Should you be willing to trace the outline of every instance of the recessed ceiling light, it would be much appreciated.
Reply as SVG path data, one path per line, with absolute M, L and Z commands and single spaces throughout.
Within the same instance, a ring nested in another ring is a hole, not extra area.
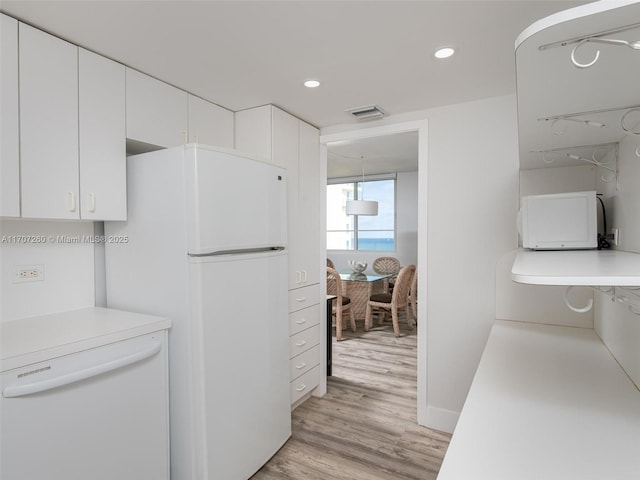
M 316 80 L 308 80 L 304 82 L 304 86 L 310 88 L 315 88 L 319 86 L 320 84 L 320 82 Z
M 454 48 L 450 47 L 445 47 L 438 49 L 434 54 L 435 57 L 439 59 L 443 59 L 451 57 L 455 52 Z

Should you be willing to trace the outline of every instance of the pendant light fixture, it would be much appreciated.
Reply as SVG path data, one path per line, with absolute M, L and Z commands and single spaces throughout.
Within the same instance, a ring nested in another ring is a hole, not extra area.
M 374 216 L 378 214 L 378 202 L 370 200 L 364 200 L 364 169 L 363 156 L 361 156 L 362 182 L 362 199 L 349 200 L 346 204 L 346 215 L 365 215 Z

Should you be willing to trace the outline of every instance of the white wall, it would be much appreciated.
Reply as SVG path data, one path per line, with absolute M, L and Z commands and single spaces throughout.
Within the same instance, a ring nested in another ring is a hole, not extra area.
M 436 109 L 429 112 L 428 218 L 428 293 L 427 297 L 428 313 L 428 425 L 451 432 L 461 410 L 495 316 L 495 265 L 503 253 L 517 246 L 516 216 L 518 205 L 518 152 L 515 96 L 505 96 Z
M 372 266 L 374 259 L 383 256 L 393 256 L 399 259 L 401 265 L 417 264 L 418 220 L 418 172 L 401 172 L 397 174 L 396 187 L 396 235 L 397 249 L 392 252 L 383 252 L 331 250 L 327 251 L 327 256 L 333 260 L 338 271 L 343 272 L 349 272 L 348 260 L 367 261 L 368 265 L 366 272 L 373 273 Z
M 15 220 L 1 220 L 0 227 L 3 241 L 0 246 L 2 303 L 0 307 L 0 320 L 3 321 L 94 306 L 95 301 L 94 280 L 94 244 L 86 239 L 94 235 L 93 222 L 54 222 Z M 44 280 L 26 283 L 14 283 L 14 271 L 17 266 L 41 265 L 44 269 Z M 23 239 L 16 242 L 11 239 Z
M 626 251 L 640 253 L 640 159 L 635 152 L 640 146 L 640 138 L 628 136 L 621 141 L 618 162 L 618 174 L 617 191 L 613 192 L 611 202 L 613 206 L 610 225 L 620 229 L 620 243 L 617 248 Z M 595 310 L 595 330 L 636 385 L 640 388 L 640 315 L 634 313 L 626 306 L 612 300 L 610 296 L 598 293 L 596 297 Z

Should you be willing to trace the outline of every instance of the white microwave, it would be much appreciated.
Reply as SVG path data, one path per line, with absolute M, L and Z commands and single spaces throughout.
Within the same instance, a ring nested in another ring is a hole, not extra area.
M 518 225 L 523 247 L 536 250 L 587 249 L 593 249 L 597 247 L 598 240 L 597 225 L 597 203 L 595 191 L 585 191 L 568 193 L 525 196 L 521 198 L 521 205 L 518 217 Z

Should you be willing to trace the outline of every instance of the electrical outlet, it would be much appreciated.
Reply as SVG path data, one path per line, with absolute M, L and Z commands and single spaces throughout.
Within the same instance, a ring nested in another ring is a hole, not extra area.
M 619 228 L 617 228 L 617 227 L 612 229 L 613 239 L 612 243 L 613 243 L 614 246 L 617 246 L 619 243 L 619 233 L 620 235 Z
M 14 269 L 14 276 L 13 283 L 20 283 L 42 281 L 44 280 L 44 265 L 27 265 L 25 266 L 16 266 Z

